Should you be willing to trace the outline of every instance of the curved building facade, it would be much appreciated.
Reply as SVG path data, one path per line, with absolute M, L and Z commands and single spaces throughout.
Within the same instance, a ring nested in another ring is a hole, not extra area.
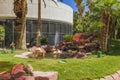
M 59 2 L 56 0 L 57 4 L 57 5 L 51 0 L 45 0 L 45 5 L 43 2 L 42 3 L 41 8 L 41 20 L 42 18 L 41 25 L 41 29 L 42 35 L 48 37 L 49 44 L 54 44 L 55 40 L 55 36 L 57 32 L 59 36 L 59 40 L 63 40 L 63 36 L 66 34 L 72 34 L 73 17 L 73 12 L 72 8 L 67 5 L 66 5 L 63 3 Z M 0 25 L 1 25 L 5 26 L 6 32 L 6 41 L 7 43 L 5 44 L 9 44 L 12 40 L 12 39 L 16 39 L 17 34 L 16 36 L 15 34 L 14 27 L 14 20 L 16 16 L 15 15 L 13 11 L 13 1 L 15 0 L 0 0 Z M 32 0 L 32 3 L 31 0 L 27 0 L 28 6 L 27 21 L 26 26 L 27 24 L 26 30 L 27 38 L 27 42 L 30 43 L 33 38 L 36 38 L 37 26 L 38 10 L 38 0 Z M 45 6 L 46 3 L 46 8 Z M 40 1 L 44 1 L 42 0 Z

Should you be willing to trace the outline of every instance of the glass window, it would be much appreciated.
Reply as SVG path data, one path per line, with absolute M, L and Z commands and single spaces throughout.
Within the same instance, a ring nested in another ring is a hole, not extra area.
M 50 23 L 49 30 L 50 35 L 51 34 L 55 34 L 56 30 L 55 32 L 55 23 Z
M 56 32 L 62 33 L 61 32 L 61 24 L 57 23 L 56 26 Z
M 43 23 L 42 26 L 41 30 L 43 34 L 44 33 L 48 33 L 48 24 L 47 23 Z

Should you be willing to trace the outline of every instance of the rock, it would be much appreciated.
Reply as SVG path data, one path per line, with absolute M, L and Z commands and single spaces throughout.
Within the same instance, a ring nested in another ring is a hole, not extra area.
M 57 80 L 58 76 L 58 72 L 45 72 L 35 71 L 34 70 L 33 75 L 35 78 L 35 80 Z
M 24 75 L 25 77 L 26 73 L 24 70 L 24 66 L 21 62 L 20 64 L 15 65 L 12 70 L 11 74 L 12 74 L 13 79 L 18 80 L 24 80 L 25 79 Z
M 36 51 L 37 47 L 35 46 L 33 46 L 33 47 L 29 49 L 29 51 L 34 53 Z
M 35 56 L 42 55 L 44 57 L 46 53 L 45 49 L 41 47 L 35 47 L 35 46 L 31 48 L 30 47 L 29 51 L 33 52 Z
M 120 76 L 116 73 L 111 76 L 115 79 L 113 80 L 120 80 Z
M 0 80 L 10 80 L 11 78 L 10 72 L 9 74 L 7 71 L 3 71 L 5 72 L 1 72 L 0 75 Z
M 32 54 L 34 52 L 25 52 L 21 54 L 16 54 L 14 57 L 24 58 L 28 58 L 28 55 Z
M 105 80 L 115 80 L 111 77 L 113 76 L 105 76 L 105 78 L 104 76 Z
M 106 80 L 103 78 L 99 79 L 102 80 Z
M 17 80 L 26 80 L 25 76 L 21 76 L 13 79 L 14 80 L 14 79 Z
M 32 77 L 33 73 L 33 67 L 29 64 L 24 68 L 26 69 L 24 69 L 28 76 L 29 75 L 30 76 L 31 75 Z
M 42 57 L 45 57 L 46 51 L 42 48 L 40 47 L 36 49 L 34 53 L 34 54 L 38 55 L 42 55 Z
M 120 70 L 116 72 L 118 73 L 119 77 L 120 75 Z
M 26 75 L 25 80 L 35 80 L 34 76 L 27 76 Z
M 32 72 L 33 72 L 33 67 L 29 64 L 27 64 L 26 69 Z

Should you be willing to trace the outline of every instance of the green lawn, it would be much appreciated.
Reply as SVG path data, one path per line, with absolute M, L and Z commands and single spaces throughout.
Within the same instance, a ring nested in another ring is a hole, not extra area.
M 34 68 L 34 70 L 45 71 L 58 71 L 59 75 L 59 80 L 91 80 L 105 76 L 111 74 L 115 73 L 118 70 L 120 70 L 120 55 L 119 57 L 120 51 L 120 46 L 118 49 L 118 46 L 120 43 L 119 41 L 117 41 L 113 43 L 117 45 L 112 47 L 110 53 L 108 54 L 116 54 L 114 55 L 103 55 L 103 58 L 97 58 L 97 55 L 92 55 L 84 59 L 65 59 L 66 61 L 66 63 L 58 63 L 60 62 L 58 61 L 62 59 L 54 59 L 50 60 L 51 59 L 46 60 L 40 59 L 28 59 L 14 58 L 15 53 L 20 53 L 20 51 L 17 51 L 13 54 L 10 53 L 6 54 L 0 54 L 0 71 L 4 71 L 5 70 L 10 71 L 12 66 L 15 64 L 22 63 L 27 64 L 31 64 Z M 117 57 L 116 55 L 117 53 Z M 116 44 L 117 43 L 119 44 Z

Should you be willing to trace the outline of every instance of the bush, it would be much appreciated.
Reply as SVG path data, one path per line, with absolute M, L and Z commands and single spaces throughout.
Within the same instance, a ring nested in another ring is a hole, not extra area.
M 41 38 L 41 44 L 47 44 L 48 42 L 48 38 L 43 36 Z
M 64 35 L 63 37 L 65 41 L 68 41 L 66 42 L 73 40 L 73 35 Z
M 5 31 L 4 27 L 0 25 L 0 40 L 4 40 L 5 35 Z

